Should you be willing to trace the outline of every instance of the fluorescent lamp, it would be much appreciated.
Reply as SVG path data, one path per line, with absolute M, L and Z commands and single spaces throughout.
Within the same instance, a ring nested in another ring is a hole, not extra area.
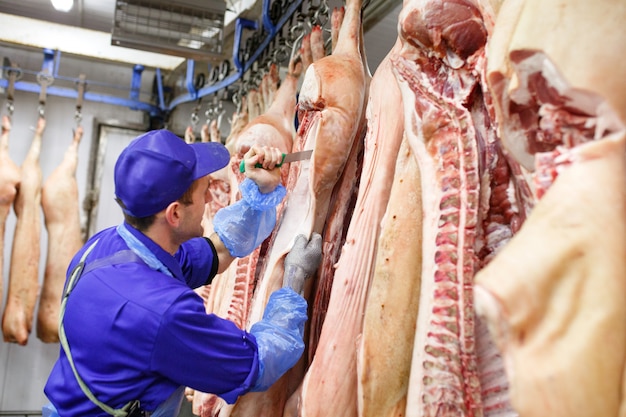
M 57 11 L 66 12 L 70 11 L 72 9 L 73 5 L 73 0 L 51 0 L 51 2 L 53 6 Z

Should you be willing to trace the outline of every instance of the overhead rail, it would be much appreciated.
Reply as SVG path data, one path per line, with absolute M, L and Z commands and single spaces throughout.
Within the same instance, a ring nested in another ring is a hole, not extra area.
M 13 65 L 4 65 L 1 71 L 7 76 L 0 79 L 0 87 L 12 92 L 18 90 L 40 94 L 40 111 L 42 111 L 46 96 L 57 96 L 120 106 L 148 113 L 152 116 L 159 117 L 165 116 L 181 104 L 200 100 L 206 96 L 217 93 L 240 81 L 239 90 L 248 83 L 255 83 L 256 68 L 262 68 L 268 59 L 289 58 L 289 48 L 295 48 L 294 40 L 300 40 L 303 34 L 294 31 L 302 26 L 293 21 L 288 31 L 288 39 L 284 39 L 280 36 L 284 26 L 296 15 L 301 24 L 302 16 L 299 12 L 302 8 L 303 0 L 263 0 L 261 23 L 260 27 L 257 21 L 241 18 L 236 18 L 233 47 L 232 61 L 224 60 L 220 65 L 210 69 L 209 80 L 198 80 L 195 74 L 195 62 L 192 58 L 187 60 L 185 83 L 186 92 L 175 97 L 169 103 L 165 103 L 163 81 L 160 68 L 155 69 L 156 103 L 144 101 L 140 99 L 141 76 L 145 66 L 135 64 L 130 86 L 111 85 L 89 80 L 82 73 L 80 77 L 66 77 L 58 74 L 58 70 L 61 52 L 45 48 L 43 52 L 44 57 L 41 71 L 37 73 L 18 68 Z M 324 23 L 328 16 L 326 0 L 320 0 L 319 5 L 308 5 L 308 14 L 311 20 L 315 19 Z M 129 92 L 128 97 L 89 91 L 89 86 L 99 86 L 121 89 Z M 56 80 L 74 83 L 76 88 L 53 85 Z M 34 74 L 37 82 L 20 80 L 24 74 Z M 244 30 L 254 31 L 244 42 Z M 255 73 L 244 81 L 244 75 L 249 72 Z M 9 97 L 11 106 L 13 106 L 13 97 Z M 273 47 L 273 57 L 269 56 Z
M 15 65 L 3 66 L 2 71 L 7 74 L 7 78 L 0 79 L 0 87 L 12 91 L 19 90 L 39 94 L 39 113 L 42 114 L 45 103 L 46 96 L 54 96 L 77 99 L 81 96 L 83 101 L 91 101 L 126 107 L 155 115 L 159 115 L 162 111 L 159 107 L 147 102 L 143 102 L 138 98 L 141 84 L 141 75 L 144 69 L 143 65 L 134 65 L 130 87 L 122 88 L 130 92 L 128 98 L 107 94 L 87 91 L 86 86 L 92 85 L 123 89 L 118 85 L 113 85 L 88 80 L 82 75 L 75 78 L 58 75 L 58 68 L 61 52 L 45 48 L 43 52 L 44 57 L 41 71 L 37 72 L 21 69 Z M 52 84 L 56 81 L 68 81 L 75 84 L 77 88 L 57 86 Z M 22 81 L 24 74 L 30 74 L 35 76 L 37 82 Z M 14 99 L 13 94 L 9 99 L 11 103 L 11 113 L 14 108 Z

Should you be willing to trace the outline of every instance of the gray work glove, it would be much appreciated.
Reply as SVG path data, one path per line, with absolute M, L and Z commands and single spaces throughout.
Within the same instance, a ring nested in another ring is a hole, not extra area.
M 322 253 L 322 240 L 319 234 L 313 233 L 310 241 L 302 234 L 297 236 L 293 247 L 286 257 L 284 263 L 283 287 L 290 287 L 298 294 L 303 295 L 305 280 L 313 275 L 317 269 L 321 261 Z

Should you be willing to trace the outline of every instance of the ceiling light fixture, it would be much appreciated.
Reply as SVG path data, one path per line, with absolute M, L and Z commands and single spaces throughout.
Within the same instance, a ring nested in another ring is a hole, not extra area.
M 51 0 L 51 2 L 55 10 L 63 12 L 68 12 L 72 9 L 73 5 L 73 0 Z

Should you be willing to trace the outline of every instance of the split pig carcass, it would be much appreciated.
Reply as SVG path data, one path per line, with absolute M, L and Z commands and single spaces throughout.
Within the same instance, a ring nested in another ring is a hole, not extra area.
M 626 34 L 621 27 L 626 15 L 626 3 L 607 0 L 590 2 L 578 0 L 565 2 L 528 0 L 504 2 L 494 33 L 494 42 L 489 51 L 489 85 L 492 91 L 503 144 L 509 157 L 521 163 L 520 177 L 525 179 L 533 193 L 533 207 L 518 233 L 493 261 L 476 276 L 476 309 L 485 319 L 497 345 L 503 354 L 510 383 L 512 404 L 522 417 L 626 416 L 626 396 L 624 380 L 626 368 L 626 123 L 626 96 L 623 92 L 626 64 L 618 52 L 626 42 Z
M 68 266 L 72 258 L 84 244 L 81 231 L 78 186 L 76 179 L 76 172 L 78 161 L 78 148 L 83 135 L 83 129 L 80 125 L 74 132 L 71 144 L 68 147 L 61 162 L 45 181 L 42 188 L 41 201 L 46 229 L 48 234 L 48 240 L 45 269 L 37 316 L 37 336 L 43 343 L 55 343 L 59 341 L 58 331 L 61 300 Z
M 0 303 L 3 298 L 3 277 L 4 243 L 6 222 L 16 197 L 20 181 L 20 168 L 14 163 L 9 154 L 9 136 L 11 129 L 11 119 L 7 116 L 2 116 L 2 130 L 0 138 Z
M 421 258 L 418 253 L 421 243 L 418 237 L 421 221 L 421 189 L 419 183 L 419 173 L 414 156 L 404 138 L 403 104 L 400 89 L 396 81 L 392 63 L 400 51 L 401 44 L 398 38 L 395 45 L 376 70 L 370 86 L 367 116 L 368 131 L 365 140 L 365 152 L 361 182 L 363 186 L 357 200 L 357 212 L 363 213 L 352 217 L 348 236 L 354 249 L 342 255 L 336 277 L 345 279 L 352 273 L 348 265 L 357 261 L 361 266 L 352 270 L 360 274 L 350 279 L 362 281 L 361 288 L 366 304 L 346 303 L 345 309 L 355 307 L 354 317 L 363 315 L 362 324 L 356 319 L 357 329 L 362 326 L 356 357 L 358 416 L 389 416 L 400 415 L 404 412 L 416 314 Z M 346 294 L 333 302 L 343 299 L 351 300 Z M 339 325 L 329 322 L 330 327 Z M 335 292 L 342 293 L 339 286 Z
M 511 200 L 506 192 L 511 186 L 511 169 L 501 150 L 491 112 L 491 100 L 485 83 L 486 49 L 494 26 L 499 4 L 495 2 L 464 0 L 449 2 L 414 0 L 406 2 L 399 16 L 399 33 L 403 48 L 393 63 L 402 94 L 406 136 L 411 150 L 417 158 L 421 180 L 422 223 L 414 238 L 421 239 L 421 284 L 405 412 L 405 416 L 477 416 L 490 415 L 515 416 L 508 400 L 508 385 L 500 355 L 486 333 L 481 331 L 475 318 L 473 293 L 474 275 L 500 251 L 518 227 L 520 209 L 518 200 Z M 486 361 L 489 357 L 490 368 L 481 367 Z
M 42 138 L 45 127 L 45 118 L 39 117 L 30 148 L 20 168 L 20 181 L 14 203 L 14 209 L 17 219 L 14 234 L 9 275 L 9 285 L 6 305 L 3 313 L 2 324 L 4 341 L 26 345 L 32 328 L 35 309 L 39 292 L 39 271 L 41 228 L 41 201 L 42 173 L 39 159 L 41 151 Z
M 290 167 L 285 206 L 274 234 L 270 239 L 263 269 L 259 274 L 259 283 L 256 289 L 248 322 L 249 326 L 260 320 L 270 293 L 282 286 L 283 261 L 298 234 L 309 236 L 314 232 L 322 234 L 331 205 L 331 198 L 349 158 L 359 156 L 352 152 L 355 142 L 360 140 L 362 115 L 366 93 L 365 69 L 360 51 L 360 2 L 348 2 L 340 27 L 332 26 L 339 31 L 334 49 L 330 55 L 315 59 L 324 52 L 322 33 L 319 29 L 312 31 L 310 40 L 313 53 L 313 61 L 305 73 L 298 104 L 299 128 L 293 150 L 314 149 L 311 160 Z M 300 394 L 296 389 L 303 379 L 306 357 L 297 364 L 265 393 L 248 393 L 236 405 L 232 415 L 242 416 L 253 415 L 262 416 L 291 415 L 298 412 Z M 310 282 L 305 289 L 305 297 L 310 300 L 312 290 Z M 337 13 L 343 13 L 344 9 L 337 9 L 332 12 L 336 23 Z
M 262 91 L 268 91 L 264 103 L 269 106 L 265 112 L 252 119 L 236 134 L 233 154 L 228 169 L 229 178 L 231 183 L 231 204 L 240 198 L 238 184 L 245 177 L 239 170 L 239 165 L 245 152 L 253 146 L 271 146 L 280 148 L 285 154 L 293 150 L 293 137 L 295 133 L 293 122 L 295 118 L 298 81 L 302 73 L 313 60 L 322 56 L 312 57 L 310 38 L 307 34 L 303 40 L 298 54 L 291 59 L 287 75 L 277 90 L 273 87 L 277 85 L 277 68 L 274 64 Z M 211 299 L 215 300 L 212 305 L 208 305 L 207 311 L 232 320 L 241 328 L 247 327 L 249 314 L 252 307 L 252 294 L 259 285 L 257 281 L 258 270 L 262 265 L 260 259 L 262 251 L 267 250 L 267 242 L 246 257 L 235 260 L 228 269 L 218 276 L 211 285 Z M 237 405 L 226 405 L 224 401 L 213 395 L 196 392 L 193 398 L 193 408 L 195 413 L 203 417 L 216 415 L 225 416 L 232 414 L 237 415 L 239 409 L 262 408 L 262 403 L 253 397 L 254 393 L 239 399 Z M 290 167 L 284 166 L 282 174 L 283 182 L 287 182 Z M 277 218 L 280 218 L 284 206 L 284 202 L 277 207 Z

